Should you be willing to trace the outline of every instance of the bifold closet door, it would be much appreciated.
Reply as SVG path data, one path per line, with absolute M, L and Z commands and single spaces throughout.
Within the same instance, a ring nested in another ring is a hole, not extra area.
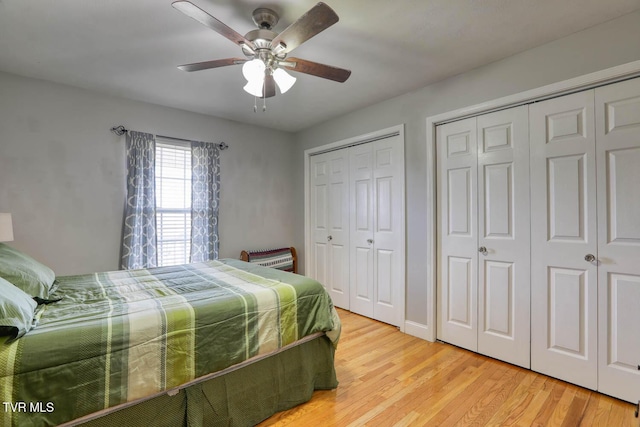
M 393 136 L 376 141 L 351 147 L 349 152 L 350 162 L 350 213 L 350 243 L 351 311 L 397 326 L 402 323 L 405 293 L 404 218 L 404 144 L 401 136 Z
M 598 391 L 635 403 L 640 400 L 640 79 L 635 79 L 595 89 L 597 131 L 596 138 L 598 215 L 598 314 L 599 320 Z
M 597 264 L 596 193 L 594 105 L 594 92 L 590 90 L 530 105 L 531 163 L 531 243 L 532 331 L 531 366 L 533 370 L 592 389 L 597 388 Z
M 439 306 L 438 336 L 441 340 L 524 367 L 530 366 L 530 257 L 529 157 L 528 106 L 522 106 L 443 125 L 438 127 L 438 176 Z
M 528 106 L 521 106 L 477 117 L 478 164 L 478 352 L 526 368 L 530 368 L 530 223 Z
M 476 118 L 470 118 L 437 127 L 438 227 L 438 267 L 437 271 L 439 320 L 437 326 L 438 339 L 477 352 L 478 334 L 477 308 L 478 304 L 477 268 L 478 250 L 477 215 L 477 159 Z
M 335 306 L 349 310 L 349 167 L 348 148 L 312 156 L 310 164 L 311 168 L 311 204 L 312 249 L 313 271 L 307 273 L 326 287 Z

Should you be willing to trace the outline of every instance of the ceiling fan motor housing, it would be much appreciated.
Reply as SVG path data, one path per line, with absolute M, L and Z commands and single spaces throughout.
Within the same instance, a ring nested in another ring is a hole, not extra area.
M 270 9 L 266 8 L 258 8 L 253 11 L 253 15 L 252 15 L 254 23 L 261 29 L 265 29 L 270 30 L 278 23 L 279 19 L 278 14 L 274 11 Z
M 253 43 L 255 48 L 254 53 L 249 50 L 243 47 L 243 53 L 250 58 L 259 58 L 263 60 L 267 66 L 272 65 L 278 61 L 285 59 L 286 55 L 285 53 L 278 53 L 278 47 L 272 47 L 271 42 L 278 34 L 270 30 L 264 29 L 258 29 L 248 32 L 245 36 L 245 38 Z

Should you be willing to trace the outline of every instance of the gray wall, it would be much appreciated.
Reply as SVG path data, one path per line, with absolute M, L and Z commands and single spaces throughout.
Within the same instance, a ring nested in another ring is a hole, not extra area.
M 50 266 L 60 275 L 118 269 L 123 207 L 125 194 L 124 139 L 108 131 L 112 126 L 122 124 L 131 129 L 198 140 L 227 142 L 231 147 L 221 153 L 220 253 L 222 257 L 238 257 L 242 249 L 294 244 L 296 230 L 291 226 L 295 210 L 290 167 L 294 159 L 292 151 L 293 137 L 289 134 L 212 117 L 103 95 L 62 85 L 0 73 L 0 211 L 13 213 L 15 241 L 10 244 Z
M 427 326 L 426 250 L 425 243 L 428 228 L 425 220 L 427 207 L 425 188 L 427 176 L 426 163 L 426 117 L 498 98 L 640 59 L 640 11 L 617 19 L 468 72 L 428 86 L 420 90 L 376 104 L 300 132 L 296 136 L 296 209 L 297 247 L 304 248 L 304 207 L 303 164 L 304 150 L 399 124 L 405 124 L 407 239 L 407 296 L 406 319 Z

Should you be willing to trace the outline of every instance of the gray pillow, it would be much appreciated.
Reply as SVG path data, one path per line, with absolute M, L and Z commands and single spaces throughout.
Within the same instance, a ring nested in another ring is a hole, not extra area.
M 36 302 L 27 294 L 4 279 L 0 278 L 0 335 L 6 335 L 10 336 L 10 341 L 19 338 L 32 329 L 35 310 L 37 306 Z
M 48 267 L 42 264 L 25 254 L 5 244 L 0 243 L 0 278 L 4 279 L 33 297 L 48 298 L 51 289 L 55 280 L 55 273 Z

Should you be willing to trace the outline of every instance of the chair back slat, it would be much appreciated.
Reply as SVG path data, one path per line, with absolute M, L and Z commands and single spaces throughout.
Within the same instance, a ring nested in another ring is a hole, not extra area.
M 297 258 L 295 248 L 291 247 L 283 248 L 248 251 L 242 251 L 241 255 L 241 259 L 245 261 L 267 267 L 274 268 L 290 272 L 297 273 Z

